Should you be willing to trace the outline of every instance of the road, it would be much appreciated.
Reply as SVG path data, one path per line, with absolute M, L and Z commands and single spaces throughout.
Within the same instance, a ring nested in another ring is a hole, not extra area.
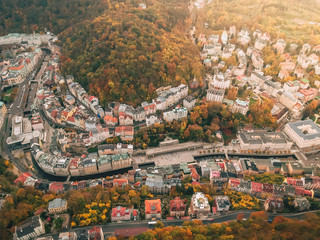
M 115 223 L 111 223 L 103 225 L 99 225 L 99 227 L 102 227 L 105 236 L 113 235 L 116 229 L 125 229 L 136 228 L 147 227 L 152 230 L 153 226 L 149 227 L 148 222 L 144 220 L 145 221 L 135 222 Z M 244 218 L 248 219 L 253 211 L 251 210 L 245 210 L 243 211 L 236 211 L 227 213 L 219 216 L 215 216 L 213 223 L 220 223 L 232 221 L 237 219 L 238 214 L 244 214 Z M 270 212 L 268 219 L 273 220 L 277 216 L 283 216 L 287 218 L 294 219 L 302 219 L 306 212 L 300 213 L 281 213 L 271 214 Z M 181 226 L 186 220 L 182 220 L 178 219 L 172 220 L 164 220 L 164 219 L 160 221 L 166 226 L 172 226 L 170 225 Z M 87 231 L 93 227 L 89 227 L 75 228 L 70 231 L 76 232 L 78 236 L 85 231 Z M 55 234 L 47 234 L 44 236 L 52 236 L 54 240 L 58 240 L 59 233 Z M 205 224 L 211 223 L 211 219 L 205 219 L 201 221 Z M 308 211 L 311 212 L 317 212 L 315 211 Z M 66 231 L 61 231 L 64 232 Z

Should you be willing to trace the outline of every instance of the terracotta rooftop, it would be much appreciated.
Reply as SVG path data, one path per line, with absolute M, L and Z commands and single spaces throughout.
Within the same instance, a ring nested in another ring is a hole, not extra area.
M 161 213 L 161 200 L 159 199 L 155 199 L 157 200 L 145 200 L 145 212 L 146 214 L 155 213 Z

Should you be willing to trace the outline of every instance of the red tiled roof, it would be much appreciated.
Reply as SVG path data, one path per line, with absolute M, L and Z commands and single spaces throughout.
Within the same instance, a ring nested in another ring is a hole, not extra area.
M 24 183 L 28 177 L 31 177 L 31 174 L 27 172 L 26 172 L 22 174 L 13 182 L 18 183 L 19 182 Z
M 299 92 L 305 96 L 308 96 L 313 95 L 317 93 L 317 90 L 313 88 L 309 88 L 311 89 L 300 89 Z
M 49 190 L 53 191 L 58 192 L 61 190 L 63 190 L 63 183 L 61 182 L 54 182 L 50 184 L 49 189 Z
M 113 184 L 117 184 L 118 186 L 122 186 L 124 184 L 128 184 L 128 179 L 124 178 L 120 179 L 115 179 L 113 180 Z
M 35 212 L 34 215 L 37 216 L 42 214 L 45 210 L 42 208 L 41 208 Z
M 191 177 L 194 179 L 200 179 L 200 176 L 197 172 L 195 168 L 190 168 L 191 173 Z
M 161 200 L 159 199 L 155 199 L 157 200 L 145 200 L 145 212 L 146 214 L 155 213 L 161 213 Z
M 140 186 L 141 183 L 139 181 L 135 183 L 134 186 L 138 187 L 136 186 Z
M 63 116 L 64 115 L 66 118 L 68 114 L 68 112 L 64 111 L 63 111 L 61 112 Z
M 148 105 L 144 107 L 143 107 L 145 111 L 146 109 L 146 111 L 150 109 L 151 110 L 155 109 L 156 107 L 156 105 L 155 104 L 152 104 Z
M 138 212 L 137 209 L 133 209 L 132 213 L 133 215 L 134 216 L 138 216 Z
M 91 101 L 95 99 L 98 99 L 94 96 L 90 96 L 89 99 Z
M 187 208 L 186 207 L 184 200 L 183 200 L 178 197 L 176 197 L 176 198 L 170 201 L 170 211 L 183 211 Z
M 70 117 L 66 120 L 70 122 L 75 122 L 75 118 L 74 117 Z
M 24 67 L 24 65 L 20 65 L 17 67 L 10 67 L 9 70 L 22 70 Z
M 122 217 L 126 215 L 129 215 L 130 213 L 130 211 L 125 211 L 128 210 L 124 207 L 118 206 L 112 209 L 112 217 L 114 217 L 118 216 L 118 214 Z
M 110 122 L 117 123 L 118 121 L 118 119 L 112 116 L 108 115 L 107 114 L 104 118 L 104 119 L 106 122 Z
M 117 127 L 115 128 L 115 132 L 119 133 L 125 131 L 125 127 L 123 126 L 119 127 Z
M 252 182 L 252 186 L 251 187 L 252 191 L 261 192 L 262 190 L 262 183 Z
M 100 240 L 102 239 L 101 232 L 101 228 L 96 226 L 95 225 L 92 229 L 88 230 L 89 240 Z

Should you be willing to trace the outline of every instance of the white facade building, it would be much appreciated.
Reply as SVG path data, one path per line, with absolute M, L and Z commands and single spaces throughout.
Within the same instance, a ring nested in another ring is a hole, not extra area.
M 207 91 L 206 100 L 210 102 L 222 102 L 224 97 L 225 91 L 226 90 L 220 89 L 212 89 Z
M 285 126 L 284 131 L 295 143 L 299 148 L 304 148 L 316 146 L 320 145 L 320 128 L 313 121 L 309 119 L 309 120 L 300 121 L 287 123 Z
M 178 120 L 177 121 L 183 118 L 187 117 L 188 110 L 185 108 L 177 108 L 171 111 L 165 112 L 163 114 L 163 119 L 168 122 L 170 122 L 174 120 Z
M 250 100 L 248 99 L 245 101 L 238 99 L 237 98 L 233 104 L 232 109 L 233 114 L 234 113 L 240 113 L 244 115 L 246 115 L 249 109 L 249 104 Z

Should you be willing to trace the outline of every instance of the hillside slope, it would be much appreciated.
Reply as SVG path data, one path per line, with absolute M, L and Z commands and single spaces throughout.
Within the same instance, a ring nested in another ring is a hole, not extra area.
M 101 15 L 92 20 L 85 21 L 63 32 L 60 37 L 64 43 L 62 63 L 62 72 L 66 74 L 73 74 L 80 83 L 103 102 L 114 100 L 119 100 L 134 105 L 142 101 L 149 100 L 154 96 L 157 87 L 173 84 L 187 83 L 195 76 L 201 80 L 202 70 L 197 47 L 186 37 L 186 26 L 188 22 L 188 3 L 184 0 L 176 1 L 170 0 L 164 5 L 157 1 L 147 1 L 147 9 L 143 10 L 134 5 L 119 1 L 109 2 L 109 8 Z
M 44 31 L 45 28 L 57 34 L 74 24 L 102 13 L 107 4 L 105 0 L 27 0 L 0 0 L 0 35 L 16 32 L 21 32 L 30 33 L 33 31 Z

